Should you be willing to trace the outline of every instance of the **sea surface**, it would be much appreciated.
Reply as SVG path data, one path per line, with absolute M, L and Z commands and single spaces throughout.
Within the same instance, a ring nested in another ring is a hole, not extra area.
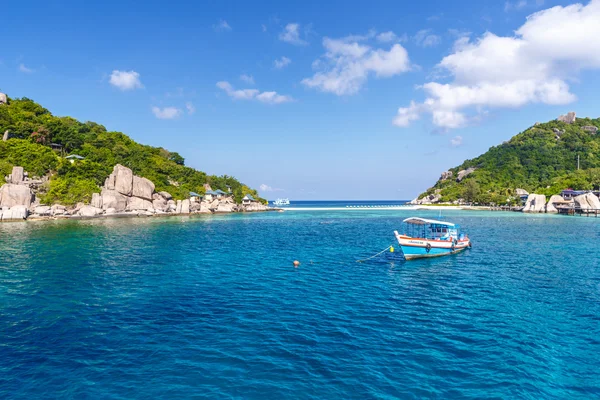
M 386 252 L 366 262 L 358 263 L 393 244 L 393 230 L 408 216 L 439 217 L 437 211 L 344 209 L 320 204 L 309 210 L 215 216 L 9 223 L 0 224 L 0 399 L 176 399 L 181 398 L 242 399 L 410 399 L 414 398 L 591 399 L 600 397 L 600 219 L 501 212 L 443 211 L 444 219 L 461 224 L 473 241 L 473 248 L 455 256 L 404 262 L 400 252 Z

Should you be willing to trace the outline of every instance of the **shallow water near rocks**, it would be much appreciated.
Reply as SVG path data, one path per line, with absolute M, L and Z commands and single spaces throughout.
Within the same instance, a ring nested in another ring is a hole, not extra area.
M 461 224 L 473 241 L 473 249 L 454 256 L 403 262 L 400 253 L 386 253 L 366 263 L 356 263 L 393 244 L 393 232 L 407 216 L 437 217 L 433 211 L 307 211 L 182 218 L 38 222 L 0 224 L 0 398 L 242 398 L 246 399 L 319 398 L 526 398 L 586 399 L 600 397 L 600 219 L 494 212 L 444 212 L 447 220 Z M 301 261 L 299 269 L 291 266 L 294 259 Z

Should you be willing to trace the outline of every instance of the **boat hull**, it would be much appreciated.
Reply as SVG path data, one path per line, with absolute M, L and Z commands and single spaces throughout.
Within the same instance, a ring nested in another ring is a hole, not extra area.
M 406 260 L 410 260 L 422 258 L 429 258 L 445 256 L 455 254 L 461 252 L 470 247 L 470 239 L 465 239 L 456 241 L 452 240 L 432 240 L 417 238 L 413 238 L 399 234 L 395 232 L 396 238 L 402 250 Z

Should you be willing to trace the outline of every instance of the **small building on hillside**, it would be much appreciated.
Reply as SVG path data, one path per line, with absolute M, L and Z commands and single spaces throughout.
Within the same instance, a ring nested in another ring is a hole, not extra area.
M 600 197 L 600 191 L 594 190 L 596 191 L 584 190 L 574 190 L 570 188 L 562 191 L 561 192 L 561 196 L 562 196 L 564 200 L 572 200 L 573 198 L 583 194 L 590 193 L 592 193 L 598 197 Z
M 204 197 L 204 200 L 211 202 L 215 199 L 217 194 L 215 191 L 211 190 L 206 190 Z
M 561 197 L 566 200 L 570 200 L 577 196 L 578 196 L 587 192 L 583 190 L 574 190 L 570 188 L 562 191 L 561 192 Z
M 69 162 L 73 163 L 76 161 L 80 161 L 85 159 L 84 157 L 76 154 L 72 154 L 65 157 L 65 159 L 71 161 Z
M 217 198 L 220 198 L 225 197 L 229 195 L 230 194 L 226 192 L 219 189 L 218 188 L 215 192 L 217 193 Z
M 204 199 L 208 201 L 212 201 L 215 199 L 220 199 L 226 197 L 231 196 L 231 193 L 228 193 L 223 191 L 219 189 L 215 190 L 207 190 L 205 193 Z
M 249 205 L 257 201 L 250 195 L 248 194 L 243 197 L 242 202 L 243 205 Z
M 198 202 L 202 201 L 203 196 L 197 193 L 192 191 L 193 192 L 189 192 L 190 200 L 192 202 Z

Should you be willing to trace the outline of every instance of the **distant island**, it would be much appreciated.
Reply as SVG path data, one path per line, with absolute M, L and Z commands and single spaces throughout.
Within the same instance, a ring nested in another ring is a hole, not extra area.
M 28 98 L 12 99 L 0 92 L 0 177 L 5 177 L 6 183 L 0 187 L 0 220 L 24 219 L 31 215 L 35 217 L 91 217 L 105 215 L 152 215 L 252 211 L 267 211 L 267 201 L 261 198 L 256 191 L 232 177 L 210 175 L 186 166 L 184 158 L 179 153 L 137 143 L 123 133 L 109 131 L 103 126 L 94 122 L 82 122 L 70 117 L 56 117 L 46 109 Z
M 490 148 L 486 153 L 441 173 L 439 180 L 433 186 L 413 200 L 411 204 L 439 204 L 443 203 L 458 204 L 501 205 L 519 205 L 523 199 L 527 199 L 523 210 L 547 211 L 540 203 L 548 196 L 553 196 L 556 202 L 560 202 L 559 195 L 564 189 L 570 188 L 582 191 L 589 191 L 600 188 L 600 135 L 597 134 L 600 127 L 600 119 L 577 118 L 574 111 L 545 123 L 537 123 L 498 146 Z M 590 196 L 589 201 L 595 201 Z

